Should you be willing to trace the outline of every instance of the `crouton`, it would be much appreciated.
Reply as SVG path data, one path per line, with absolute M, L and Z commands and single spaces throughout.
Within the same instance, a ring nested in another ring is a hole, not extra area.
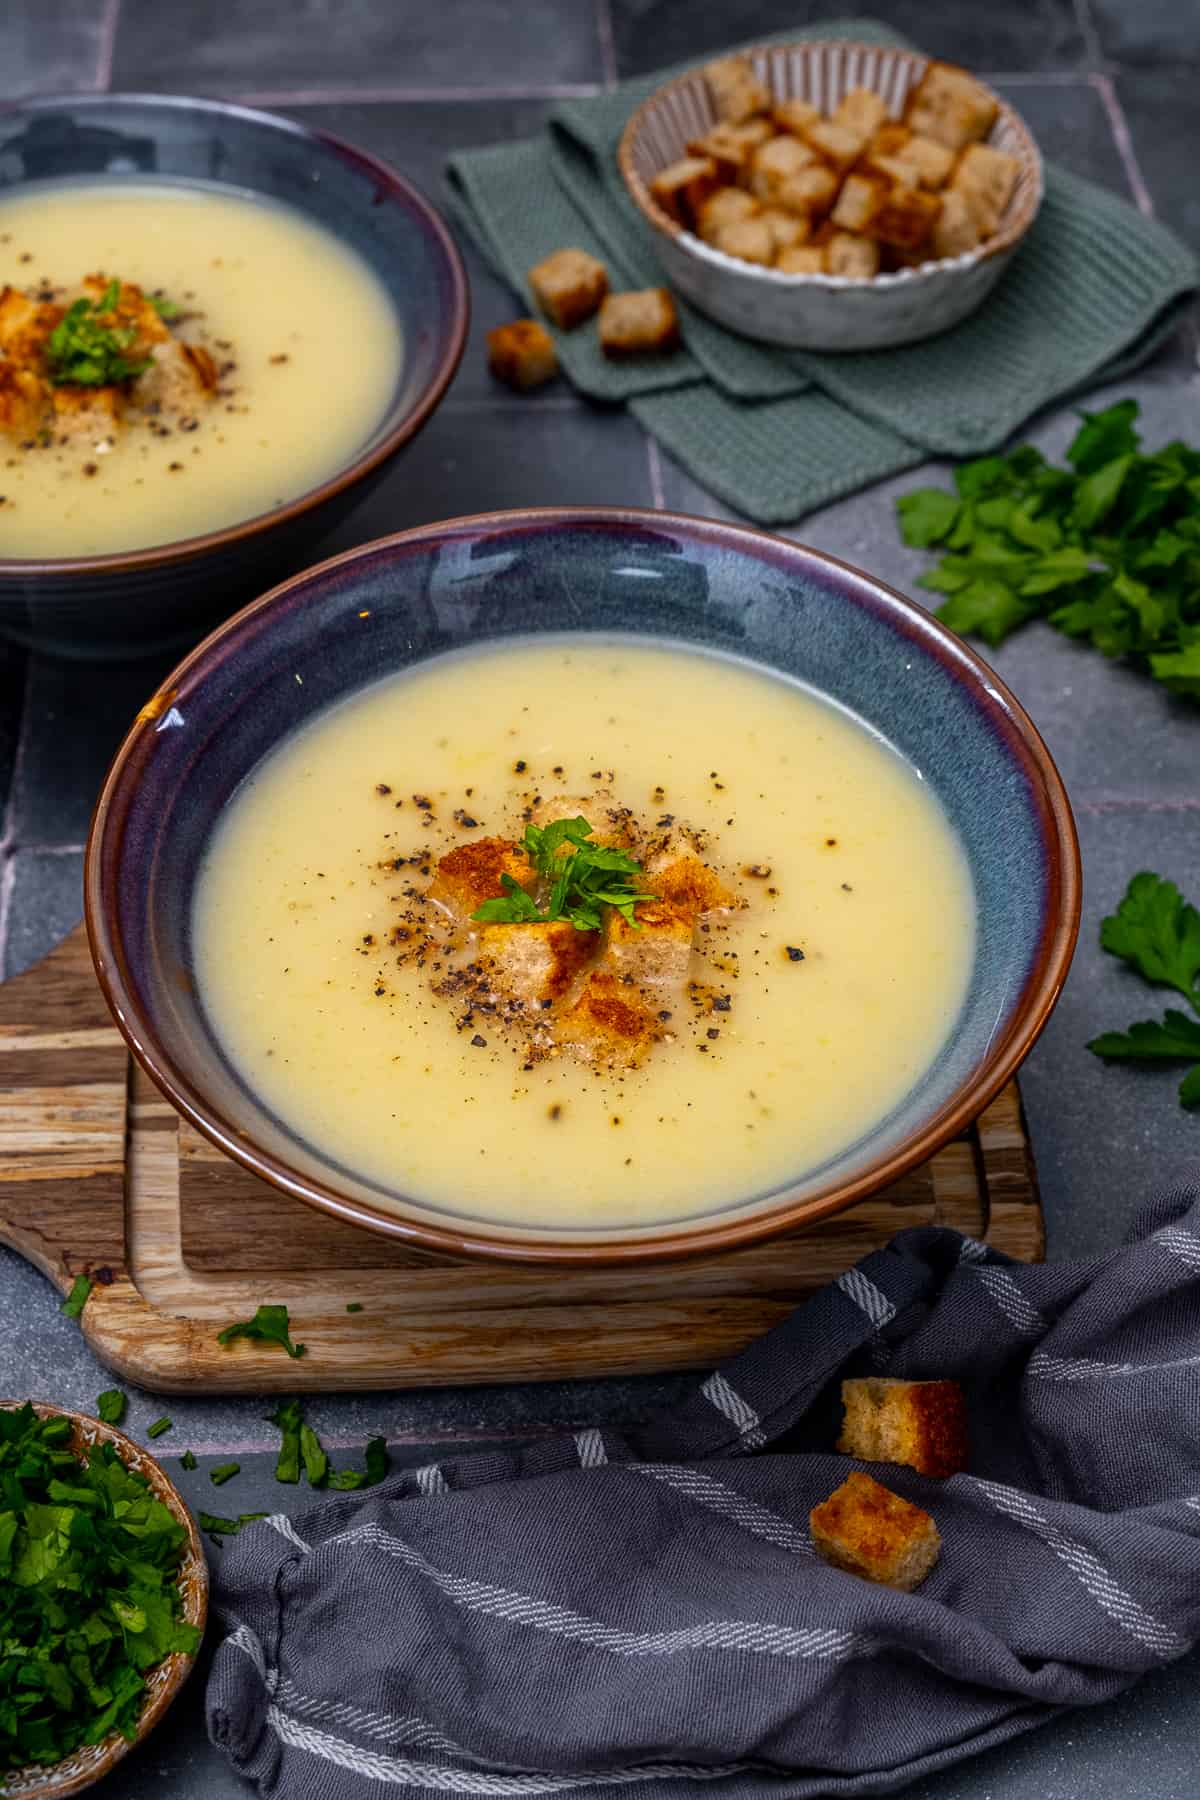
M 732 56 L 711 62 L 705 66 L 703 73 L 718 119 L 733 124 L 740 124 L 767 110 L 770 104 L 770 94 L 756 76 L 748 59 L 742 56 Z
M 735 897 L 709 866 L 693 855 L 680 855 L 670 850 L 647 859 L 644 875 L 644 885 L 685 917 L 693 919 L 703 913 L 732 907 L 735 903 Z
M 901 153 L 913 136 L 909 127 L 901 122 L 892 120 L 882 123 L 871 139 L 870 148 L 872 152 L 882 155 L 895 155 Z
M 759 216 L 762 223 L 766 224 L 770 230 L 773 253 L 804 243 L 811 232 L 811 220 L 806 216 L 796 213 L 790 213 L 778 208 L 765 208 Z
M 920 82 L 910 96 L 906 111 L 906 121 L 915 134 L 931 138 L 955 152 L 968 143 L 986 138 L 999 112 L 998 102 L 963 69 L 943 63 L 931 62 Z
M 945 146 L 931 138 L 909 133 L 907 141 L 894 152 L 917 169 L 921 187 L 936 191 L 944 187 L 954 166 L 954 153 Z
M 808 166 L 815 165 L 815 153 L 798 138 L 783 134 L 764 143 L 755 150 L 751 159 L 749 180 L 751 189 L 759 198 L 768 203 L 778 203 L 778 195 L 785 183 Z
M 729 186 L 718 188 L 700 209 L 697 223 L 698 235 L 706 242 L 714 242 L 717 235 L 724 226 L 752 218 L 761 211 L 761 202 L 743 188 Z
M 868 238 L 849 232 L 833 232 L 824 248 L 826 269 L 829 274 L 858 279 L 871 279 L 879 272 L 880 256 L 879 246 Z
M 650 190 L 655 200 L 672 218 L 689 229 L 693 226 L 703 202 L 713 194 L 719 185 L 717 164 L 708 157 L 690 156 L 670 165 L 651 181 Z
M 855 173 L 848 176 L 844 182 L 831 215 L 832 223 L 841 230 L 859 233 L 865 231 L 885 202 L 889 190 L 885 181 L 880 177 Z
M 689 158 L 702 158 L 712 162 L 720 190 L 738 182 L 747 171 L 754 146 L 738 128 L 724 125 L 716 125 L 702 136 L 691 139 L 686 146 Z M 702 204 L 695 209 L 697 216 L 703 209 Z
M 552 253 L 528 271 L 527 279 L 536 300 L 545 314 L 562 329 L 569 329 L 579 324 L 596 311 L 608 290 L 608 276 L 603 264 L 580 248 L 563 248 Z
M 774 123 L 782 131 L 800 135 L 810 126 L 818 122 L 822 116 L 819 108 L 811 103 L 798 99 L 788 99 L 774 105 L 771 116 Z
M 865 225 L 865 232 L 878 241 L 905 250 L 917 250 L 927 243 L 939 214 L 941 202 L 939 196 L 897 184 L 888 191 L 882 203 Z
M 848 91 L 831 114 L 832 122 L 857 134 L 864 141 L 872 136 L 887 119 L 887 105 L 882 96 L 867 88 L 858 87 Z
M 606 942 L 600 965 L 621 984 L 631 986 L 657 1009 L 667 1000 L 681 1004 L 688 975 L 693 941 L 693 919 L 665 901 L 642 901 L 635 908 L 636 925 L 631 925 L 615 908 L 609 911 L 605 932 Z
M 728 255 L 764 266 L 770 266 L 773 260 L 776 246 L 774 233 L 768 220 L 760 216 L 735 221 L 721 227 L 712 240 L 713 247 Z
M 995 231 L 1012 196 L 1020 171 L 1019 161 L 1013 156 L 984 144 L 974 143 L 964 150 L 952 177 L 951 189 L 963 194 L 982 233 L 986 236 Z
M 904 1464 L 925 1475 L 944 1478 L 966 1469 L 968 1458 L 966 1401 L 958 1382 L 945 1380 L 912 1381 L 881 1377 L 843 1380 L 841 1391 L 844 1414 L 842 1430 L 836 1446 L 839 1452 L 867 1461 Z
M 487 335 L 488 365 L 493 375 L 510 387 L 524 391 L 541 385 L 552 379 L 558 372 L 558 359 L 553 339 L 539 322 L 531 319 L 519 319 L 494 328 Z
M 532 886 L 536 879 L 535 872 L 517 844 L 507 839 L 484 837 L 456 847 L 439 860 L 426 896 L 445 911 L 461 926 L 485 900 L 501 896 L 505 892 L 501 876 L 508 875 L 520 885 Z
M 845 174 L 862 153 L 866 140 L 866 135 L 831 120 L 820 120 L 807 128 L 802 140 L 840 175 Z
M 619 982 L 607 969 L 597 969 L 587 976 L 577 1000 L 562 1014 L 557 1031 L 560 1043 L 582 1059 L 603 1067 L 635 1068 L 662 1035 L 661 1026 L 654 1013 L 640 999 L 634 987 Z
M 132 396 L 138 406 L 187 414 L 215 393 L 219 373 L 210 354 L 204 347 L 170 339 L 150 349 L 149 366 L 137 378 L 132 387 Z
M 809 274 L 825 272 L 825 252 L 823 246 L 811 245 L 804 245 L 783 249 L 777 254 L 774 266 L 782 272 L 790 274 Z
M 832 169 L 817 161 L 783 182 L 774 197 L 774 204 L 788 211 L 793 211 L 811 219 L 822 218 L 832 205 L 838 193 L 838 178 Z
M 43 358 L 46 345 L 51 334 L 64 315 L 65 308 L 56 304 L 35 301 L 11 286 L 6 286 L 0 293 L 0 350 L 13 362 L 38 373 L 44 368 Z
M 917 187 L 921 185 L 921 175 L 919 167 L 914 163 L 906 161 L 902 153 L 891 155 L 872 151 L 867 152 L 860 162 L 859 171 L 868 176 L 874 176 L 884 180 L 890 185 L 900 185 L 906 187 Z
M 531 1007 L 540 1007 L 542 1002 L 562 998 L 598 948 L 598 933 L 579 930 L 570 922 L 560 921 L 485 925 L 478 936 L 478 959 L 486 975 L 502 993 Z
M 599 340 L 602 353 L 611 359 L 668 352 L 677 345 L 679 337 L 678 316 L 669 290 L 661 287 L 609 295 L 602 303 L 599 319 Z
M 49 403 L 49 385 L 32 371 L 0 357 L 0 430 L 21 439 L 33 438 L 47 422 Z
M 815 1550 L 830 1565 L 903 1592 L 911 1592 L 928 1576 L 939 1556 L 942 1539 L 931 1516 L 860 1472 L 852 1472 L 841 1486 L 810 1512 L 810 1528 Z
M 938 218 L 934 224 L 931 243 L 934 254 L 939 258 L 951 258 L 965 253 L 977 247 L 983 235 L 965 194 L 952 188 L 940 195 L 942 202 Z
M 94 387 L 63 385 L 52 388 L 50 396 L 52 415 L 49 421 L 49 428 L 58 442 L 91 446 L 110 440 L 119 432 L 125 397 L 117 386 Z

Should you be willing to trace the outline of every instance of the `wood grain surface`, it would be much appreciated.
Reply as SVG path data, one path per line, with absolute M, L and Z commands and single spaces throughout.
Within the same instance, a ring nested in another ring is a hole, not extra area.
M 38 966 L 0 988 L 0 1236 L 66 1290 L 81 1270 L 97 1280 L 80 1323 L 95 1352 L 121 1376 L 160 1392 L 367 1389 L 608 1375 L 703 1366 L 735 1352 L 848 1265 L 908 1225 L 952 1225 L 1024 1260 L 1039 1260 L 1044 1250 L 1043 1219 L 1015 1084 L 1003 1091 L 972 1131 L 898 1184 L 836 1217 L 747 1249 L 673 1265 L 596 1270 L 544 1270 L 438 1257 L 340 1223 L 283 1195 L 232 1163 L 182 1120 L 130 1060 L 104 1006 L 81 926 Z M 219 1326 L 250 1315 L 260 1302 L 285 1302 L 308 1353 L 299 1365 L 277 1348 L 239 1340 L 225 1349 L 215 1341 Z

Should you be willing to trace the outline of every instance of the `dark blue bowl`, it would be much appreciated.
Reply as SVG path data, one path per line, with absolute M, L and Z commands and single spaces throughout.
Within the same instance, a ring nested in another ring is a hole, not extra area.
M 635 1261 L 722 1249 L 828 1214 L 896 1179 L 965 1128 L 1011 1076 L 1045 1023 L 1070 963 L 1080 916 L 1079 854 L 1067 796 L 1043 742 L 1013 696 L 975 654 L 916 605 L 864 574 L 806 547 L 732 525 L 662 513 L 577 509 L 490 514 L 401 533 L 331 560 L 280 586 L 212 634 L 169 678 L 123 742 L 98 802 L 86 858 L 85 901 L 92 951 L 104 991 L 133 1052 L 177 1107 L 227 1153 L 290 1193 L 343 1218 L 437 1249 L 559 1262 Z M 853 710 L 904 753 L 940 798 L 968 856 L 978 903 L 977 957 L 967 999 L 940 1056 L 891 1115 L 840 1155 L 773 1194 L 643 1233 L 515 1230 L 437 1212 L 395 1190 L 361 1179 L 284 1125 L 243 1083 L 221 1052 L 192 982 L 191 903 L 203 852 L 233 793 L 258 762 L 320 711 L 380 677 L 467 643 L 565 631 L 643 636 L 722 650 L 799 678 Z M 400 1216 L 379 1204 L 386 1190 Z
M 460 256 L 440 216 L 418 191 L 385 164 L 332 136 L 276 116 L 220 101 L 176 97 L 100 94 L 35 98 L 0 108 L 0 191 L 36 181 L 84 176 L 182 179 L 248 190 L 286 203 L 355 249 L 382 280 L 395 306 L 406 352 L 395 390 L 379 424 L 351 461 L 324 483 L 268 513 L 189 540 L 109 555 L 71 559 L 0 559 L 0 632 L 53 654 L 102 658 L 130 657 L 184 645 L 273 582 L 303 565 L 313 548 L 368 491 L 397 452 L 416 434 L 440 401 L 461 359 L 469 318 L 468 285 Z

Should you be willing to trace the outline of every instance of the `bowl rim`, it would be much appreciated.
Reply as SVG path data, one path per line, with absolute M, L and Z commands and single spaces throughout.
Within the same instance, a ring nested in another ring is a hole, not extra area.
M 622 178 L 631 198 L 654 229 L 671 237 L 682 251 L 726 273 L 758 279 L 767 278 L 779 288 L 847 290 L 863 293 L 883 292 L 960 273 L 1014 248 L 1033 225 L 1044 197 L 1044 165 L 1036 140 L 1020 114 L 993 87 L 969 70 L 971 77 L 995 102 L 1017 137 L 1018 151 L 1034 174 L 1034 187 L 1003 228 L 979 246 L 951 258 L 932 259 L 913 267 L 879 274 L 865 280 L 819 272 L 794 273 L 763 267 L 729 255 L 706 243 L 660 207 L 634 165 L 634 150 L 646 121 L 668 93 L 690 85 L 703 76 L 705 64 L 697 63 L 659 86 L 641 102 L 627 122 L 619 141 L 617 158 Z M 928 53 L 900 45 L 869 44 L 857 39 L 823 38 L 747 44 L 735 54 L 841 50 L 877 54 L 888 53 L 908 63 L 931 64 L 942 60 Z
M 58 1800 L 82 1791 L 102 1779 L 128 1752 L 142 1744 L 186 1684 L 199 1656 L 199 1645 L 195 1653 L 173 1652 L 155 1667 L 171 1666 L 168 1676 L 150 1696 L 138 1717 L 136 1737 L 132 1745 L 114 1730 L 91 1749 L 97 1752 L 94 1766 L 63 1780 L 55 1780 L 55 1773 L 64 1763 L 26 1765 L 8 1773 L 31 1779 L 13 1791 L 14 1800 Z M 127 1467 L 149 1462 L 164 1490 L 157 1493 L 188 1534 L 181 1563 L 190 1559 L 196 1573 L 190 1587 L 194 1616 L 187 1621 L 199 1627 L 202 1637 L 207 1623 L 210 1583 L 208 1566 L 196 1521 L 183 1497 L 157 1457 L 117 1427 L 74 1408 L 33 1400 L 29 1402 L 40 1419 L 63 1417 L 71 1421 L 73 1441 L 84 1428 L 93 1443 L 111 1442 Z M 0 1397 L 0 1410 L 17 1410 L 28 1402 Z M 31 1778 L 40 1773 L 46 1778 L 44 1784 L 35 1784 Z
M 519 508 L 459 517 L 390 534 L 319 563 L 282 582 L 219 625 L 164 680 L 122 740 L 99 793 L 85 849 L 84 912 L 91 954 L 103 995 L 134 1058 L 183 1117 L 226 1154 L 282 1191 L 338 1219 L 438 1253 L 546 1266 L 608 1266 L 676 1260 L 745 1246 L 838 1212 L 909 1172 L 966 1129 L 1014 1074 L 1049 1019 L 1071 963 L 1079 929 L 1082 879 L 1078 839 L 1065 785 L 1043 739 L 1015 695 L 975 650 L 897 589 L 833 555 L 750 526 L 653 508 L 581 507 Z M 971 1074 L 929 1120 L 889 1152 L 876 1156 L 824 1194 L 797 1198 L 786 1189 L 752 1213 L 700 1216 L 643 1236 L 645 1228 L 616 1228 L 602 1239 L 553 1239 L 541 1228 L 466 1220 L 441 1222 L 377 1208 L 351 1198 L 331 1183 L 304 1175 L 225 1118 L 159 1046 L 156 1031 L 137 1002 L 121 940 L 118 906 L 104 869 L 115 833 L 118 850 L 139 782 L 132 764 L 147 727 L 197 679 L 228 637 L 305 585 L 325 581 L 334 570 L 421 542 L 517 528 L 585 527 L 675 530 L 719 548 L 740 550 L 758 558 L 798 558 L 833 575 L 850 600 L 879 608 L 976 695 L 1023 765 L 1047 866 L 1048 897 L 1032 962 L 1007 1028 L 989 1044 Z
M 462 257 L 446 223 L 429 198 L 389 164 L 338 135 L 268 110 L 218 98 L 125 90 L 109 92 L 35 94 L 0 103 L 0 128 L 13 117 L 59 107 L 102 109 L 131 103 L 236 117 L 327 149 L 372 177 L 386 193 L 416 214 L 443 260 L 452 293 L 449 304 L 436 321 L 444 340 L 431 378 L 422 394 L 373 447 L 358 452 L 324 481 L 277 507 L 205 533 L 144 548 L 86 556 L 17 558 L 0 557 L 0 579 L 62 577 L 148 570 L 188 562 L 300 517 L 338 495 L 382 465 L 421 429 L 442 399 L 462 359 L 470 321 L 469 286 Z M 6 184 L 3 193 L 19 190 L 25 183 Z

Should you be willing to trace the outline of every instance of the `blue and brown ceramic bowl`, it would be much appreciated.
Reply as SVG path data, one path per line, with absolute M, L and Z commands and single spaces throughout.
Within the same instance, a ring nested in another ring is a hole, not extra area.
M 29 99 L 0 108 L 0 193 L 28 184 L 78 178 L 180 181 L 235 189 L 286 203 L 357 251 L 380 278 L 392 299 L 406 352 L 395 387 L 377 426 L 352 459 L 319 485 L 273 510 L 201 536 L 117 554 L 51 559 L 0 558 L 0 632 L 53 654 L 114 659 L 185 645 L 271 583 L 303 565 L 315 546 L 367 492 L 399 450 L 418 432 L 441 400 L 461 358 L 469 319 L 468 285 L 460 256 L 441 217 L 419 192 L 388 166 L 334 137 L 277 116 L 218 101 L 166 96 L 87 94 Z
M 901 1176 L 963 1130 L 1013 1074 L 1044 1025 L 1066 975 L 1078 929 L 1080 886 L 1077 840 L 1063 784 L 1036 730 L 1011 694 L 969 648 L 910 601 L 861 572 L 804 546 L 727 524 L 657 512 L 575 509 L 490 514 L 404 532 L 329 561 L 281 585 L 215 631 L 168 679 L 125 738 L 99 798 L 87 854 L 85 896 L 92 951 L 105 994 L 134 1054 L 182 1113 L 232 1157 L 294 1196 L 344 1219 L 438 1250 L 542 1262 L 603 1263 L 674 1257 L 738 1245 L 837 1211 Z M 192 981 L 191 902 L 205 847 L 240 783 L 290 733 L 367 683 L 465 644 L 566 631 L 640 637 L 706 647 L 799 679 L 850 709 L 908 757 L 939 797 L 967 853 L 978 903 L 977 955 L 967 998 L 939 1057 L 894 1112 L 844 1152 L 775 1193 L 646 1231 L 513 1229 L 432 1210 L 395 1187 L 385 1190 L 336 1163 L 273 1116 L 224 1058 Z

